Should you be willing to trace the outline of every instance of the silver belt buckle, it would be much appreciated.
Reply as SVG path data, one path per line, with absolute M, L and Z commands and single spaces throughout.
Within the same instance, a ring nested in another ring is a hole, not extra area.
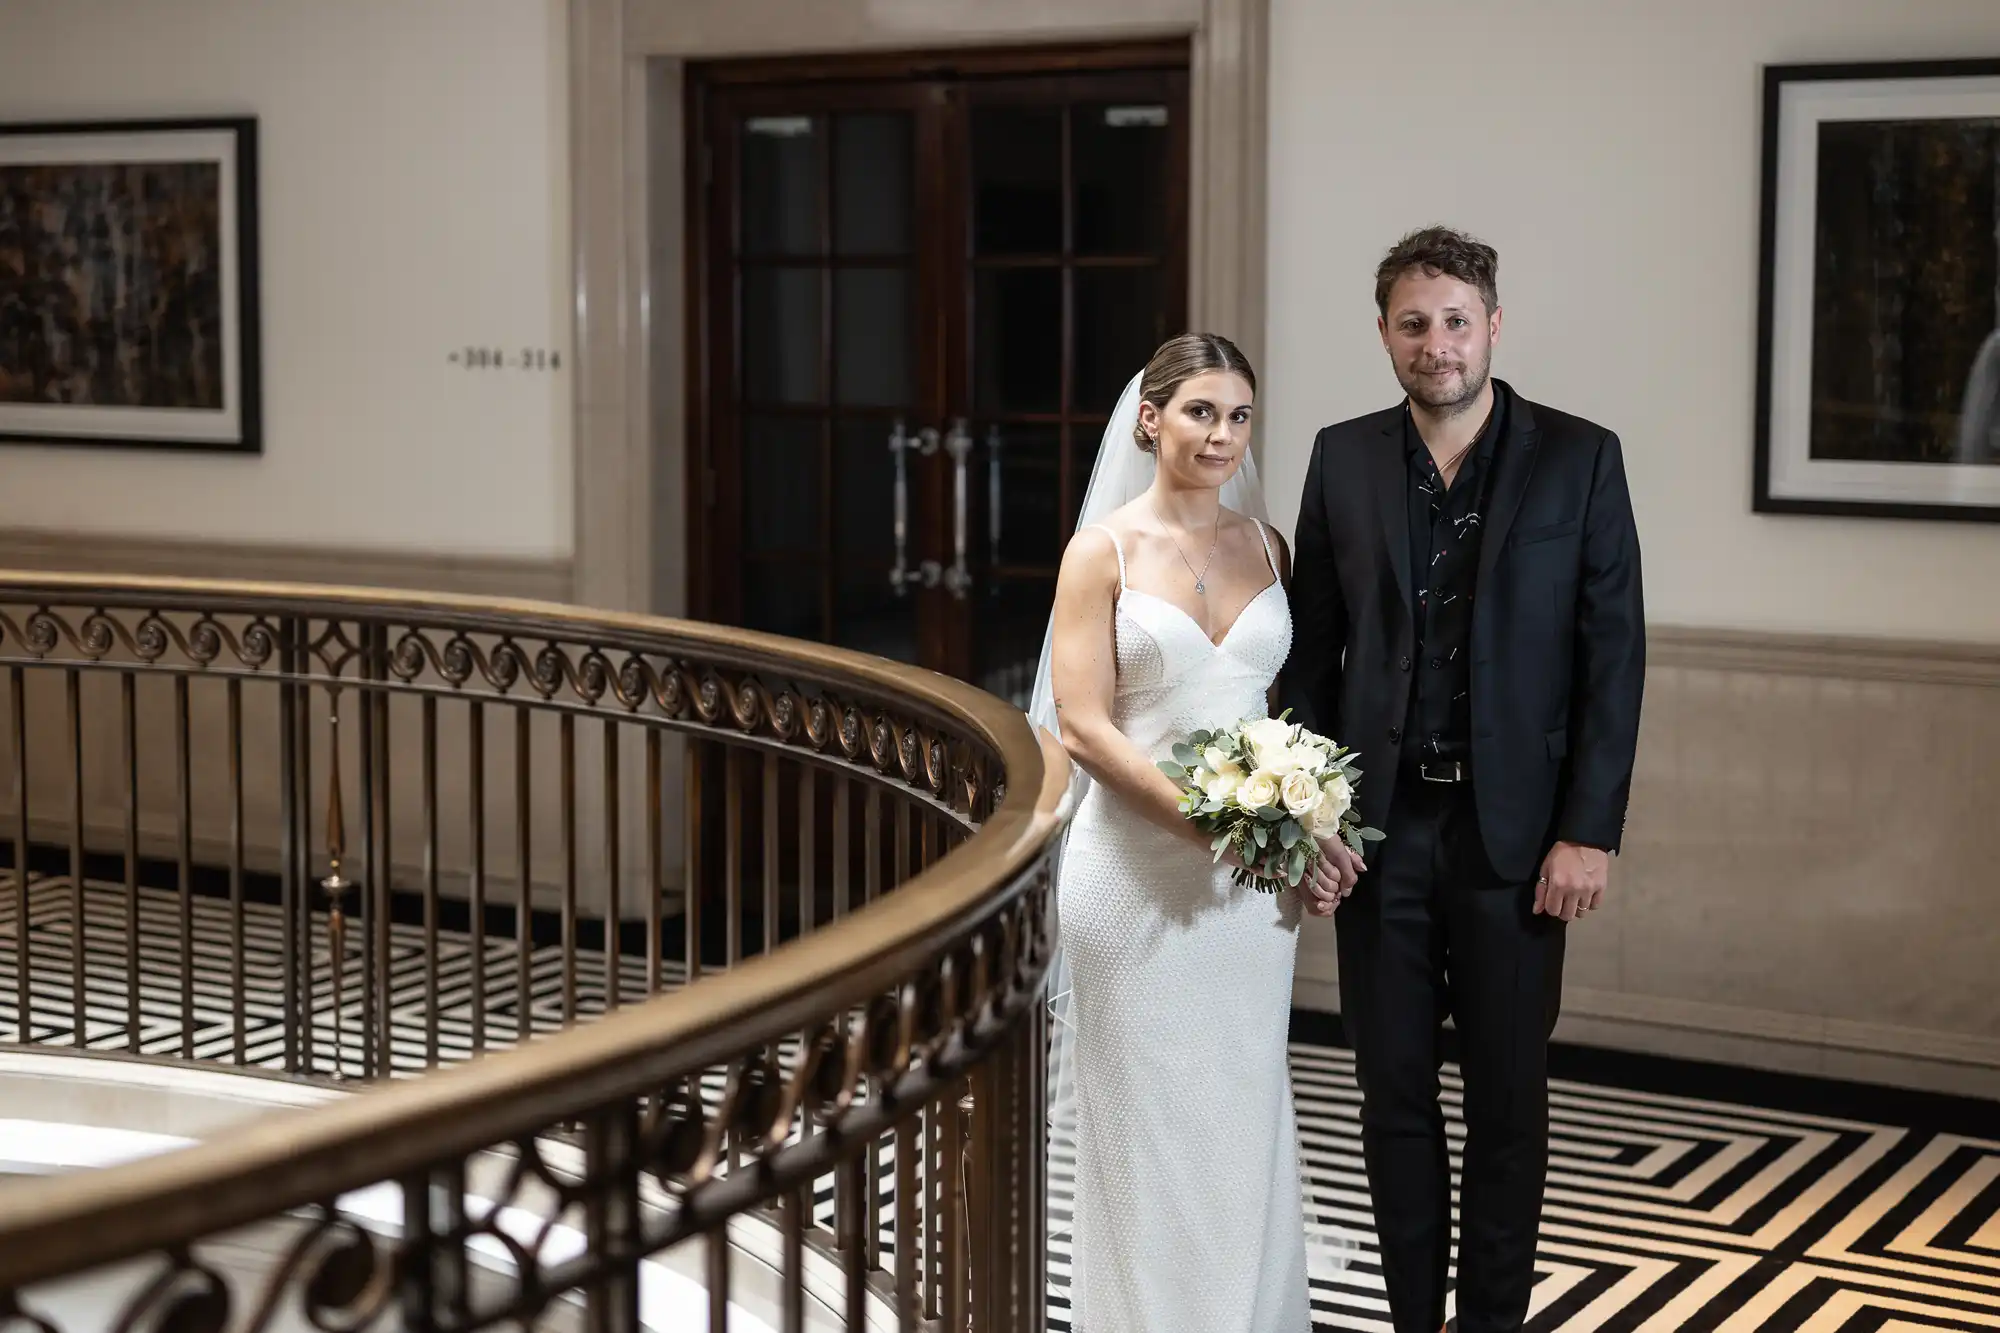
M 1420 775 L 1424 781 L 1443 784 L 1455 784 L 1464 781 L 1464 767 L 1461 761 L 1453 761 L 1445 763 L 1435 763 L 1425 762 L 1420 765 Z

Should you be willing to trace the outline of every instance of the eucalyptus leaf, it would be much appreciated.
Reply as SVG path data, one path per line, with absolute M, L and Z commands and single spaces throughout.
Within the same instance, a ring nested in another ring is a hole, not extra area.
M 1262 849 L 1267 845 L 1269 830 L 1267 825 L 1259 824 L 1253 828 L 1253 836 L 1257 846 Z
M 1186 783 L 1188 776 L 1188 769 L 1179 764 L 1162 760 L 1157 766 L 1166 776 L 1178 783 Z
M 1364 827 L 1359 830 L 1359 836 L 1365 840 L 1372 841 L 1377 841 L 1385 839 L 1386 833 L 1371 827 Z
M 1294 821 L 1288 820 L 1279 827 L 1279 836 L 1282 846 L 1288 850 L 1297 846 L 1305 835 L 1303 829 Z

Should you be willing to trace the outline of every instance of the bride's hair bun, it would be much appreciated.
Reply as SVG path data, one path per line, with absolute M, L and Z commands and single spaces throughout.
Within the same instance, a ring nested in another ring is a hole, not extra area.
M 1163 413 L 1177 391 L 1187 380 L 1206 373 L 1220 371 L 1238 374 L 1255 390 L 1257 377 L 1246 356 L 1228 339 L 1218 334 L 1190 331 L 1170 339 L 1159 347 L 1148 362 L 1141 376 L 1140 398 Z M 1157 443 L 1140 423 L 1134 426 L 1135 443 L 1143 452 L 1157 452 Z

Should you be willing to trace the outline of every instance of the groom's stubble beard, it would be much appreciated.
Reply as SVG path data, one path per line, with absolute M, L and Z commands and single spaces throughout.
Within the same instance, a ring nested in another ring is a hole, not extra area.
M 1394 366 L 1399 383 L 1414 404 L 1430 412 L 1449 417 L 1468 409 L 1478 401 L 1490 378 L 1491 346 L 1489 341 L 1482 351 L 1476 364 L 1469 360 L 1464 364 L 1456 387 L 1448 393 L 1440 393 L 1423 374 L 1406 371 L 1400 363 Z

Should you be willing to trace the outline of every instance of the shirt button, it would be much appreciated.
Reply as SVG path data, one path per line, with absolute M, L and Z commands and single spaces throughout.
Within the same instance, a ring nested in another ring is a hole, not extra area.
M 1388 738 L 1391 743 L 1396 743 L 1400 741 L 1402 733 L 1400 727 L 1393 726 L 1389 729 Z
M 1432 670 L 1441 669 L 1443 663 L 1441 659 L 1433 657 L 1430 661 L 1430 666 Z
M 1407 672 L 1412 669 L 1412 659 L 1405 655 L 1400 662 L 1400 669 Z

